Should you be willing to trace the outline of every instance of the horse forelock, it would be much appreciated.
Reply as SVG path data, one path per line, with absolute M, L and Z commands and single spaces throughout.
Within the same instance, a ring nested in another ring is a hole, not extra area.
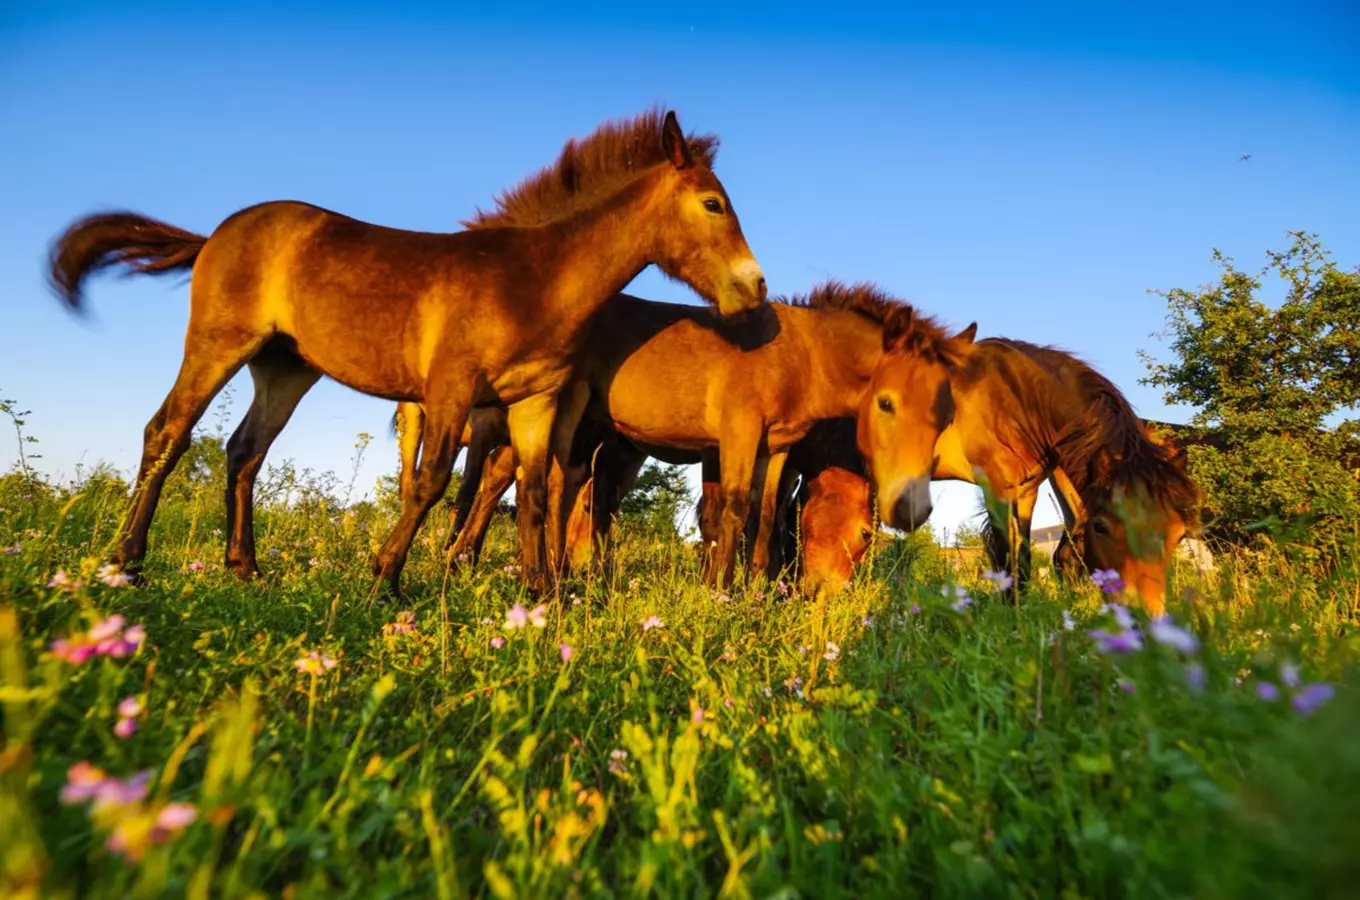
M 473 217 L 461 223 L 468 229 L 500 227 L 536 227 L 561 219 L 590 206 L 632 182 L 652 167 L 667 161 L 661 138 L 666 113 L 661 107 L 655 107 L 632 118 L 606 122 L 585 138 L 568 140 L 555 163 L 526 178 L 513 188 L 504 191 L 495 199 L 495 208 L 488 211 L 478 209 Z M 720 142 L 715 135 L 699 135 L 692 133 L 686 138 L 694 163 L 712 169 Z

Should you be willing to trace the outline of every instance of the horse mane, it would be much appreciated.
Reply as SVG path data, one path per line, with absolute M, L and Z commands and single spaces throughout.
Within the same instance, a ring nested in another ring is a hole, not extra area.
M 501 193 L 495 200 L 495 209 L 488 211 L 477 209 L 475 215 L 460 224 L 469 229 L 500 227 L 537 227 L 559 220 L 590 206 L 620 189 L 651 167 L 667 161 L 661 138 L 666 112 L 658 106 L 631 118 L 606 122 L 584 139 L 569 139 L 556 162 Z M 695 162 L 712 169 L 720 142 L 716 136 L 690 134 L 685 137 Z
M 1048 405 L 1066 404 L 1070 417 L 1065 426 L 1051 437 L 1059 462 L 1069 474 L 1078 473 L 1112 492 L 1122 492 L 1127 496 L 1139 488 L 1145 489 L 1159 502 L 1168 505 L 1189 522 L 1199 504 L 1199 490 L 1173 455 L 1173 448 L 1153 439 L 1125 396 L 1110 380 L 1082 359 L 1060 349 L 1013 340 L 997 341 L 1032 359 L 1054 377 L 1028 380 L 1030 392 L 1037 392 Z M 1078 385 L 1077 397 L 1068 399 L 1054 396 L 1069 379 Z M 1108 474 L 1099 478 L 1097 469 L 1108 468 Z M 1036 408 L 1021 403 L 1020 410 Z
M 937 319 L 916 309 L 910 304 L 894 296 L 871 282 L 847 284 L 831 278 L 814 286 L 808 294 L 774 298 L 770 301 L 790 306 L 814 309 L 833 309 L 855 313 L 881 326 L 886 335 L 892 335 L 897 348 L 922 356 L 932 362 L 955 363 L 949 344 L 950 335 Z

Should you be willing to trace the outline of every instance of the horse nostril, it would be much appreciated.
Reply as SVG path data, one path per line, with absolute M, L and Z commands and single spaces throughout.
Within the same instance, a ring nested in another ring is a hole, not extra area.
M 756 292 L 759 299 L 764 300 L 766 299 L 768 292 L 766 280 L 763 276 L 758 279 L 756 285 Z

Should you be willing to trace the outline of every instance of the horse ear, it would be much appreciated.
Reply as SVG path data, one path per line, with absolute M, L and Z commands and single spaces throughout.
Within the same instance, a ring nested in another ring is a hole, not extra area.
M 973 321 L 950 340 L 962 347 L 970 345 L 974 342 L 978 325 Z
M 679 125 L 674 111 L 668 111 L 664 121 L 662 133 L 662 142 L 663 150 L 668 160 L 673 164 L 676 169 L 683 169 L 693 163 L 693 157 L 689 146 Z
M 912 329 L 914 321 L 914 307 L 907 306 L 895 315 L 888 316 L 883 325 L 883 348 L 885 352 L 891 352 L 899 348 Z

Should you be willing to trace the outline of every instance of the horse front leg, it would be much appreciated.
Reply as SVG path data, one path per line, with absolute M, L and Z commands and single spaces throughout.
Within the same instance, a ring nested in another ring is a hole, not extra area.
M 510 438 L 518 463 L 516 484 L 518 529 L 523 581 L 536 593 L 546 593 L 548 587 L 545 536 L 545 512 L 547 500 L 547 475 L 557 400 L 555 392 L 531 396 L 509 407 L 509 424 Z
M 744 428 L 729 428 L 719 451 L 719 461 L 721 488 L 721 509 L 716 547 L 708 574 L 709 582 L 719 588 L 730 584 L 734 578 L 736 558 L 748 521 L 753 478 L 762 436 L 761 428 L 748 426 Z
M 777 518 L 783 486 L 783 473 L 788 454 L 784 452 L 770 454 L 764 468 L 763 479 L 759 485 L 761 501 L 759 511 L 759 521 L 751 556 L 751 570 L 753 574 L 764 574 L 773 581 L 778 575 L 781 554 L 773 547 L 777 531 Z

